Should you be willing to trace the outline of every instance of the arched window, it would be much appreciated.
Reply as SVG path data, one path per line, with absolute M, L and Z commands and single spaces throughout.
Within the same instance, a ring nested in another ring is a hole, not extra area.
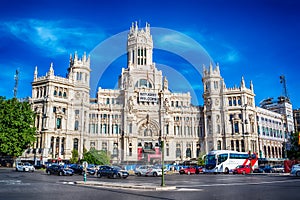
M 233 105 L 236 106 L 237 105 L 236 98 L 237 97 L 233 97 Z
M 219 139 L 217 142 L 217 150 L 221 150 L 221 141 Z
M 176 155 L 176 158 L 181 158 L 181 145 L 180 144 L 176 144 L 176 153 L 175 151 Z
M 78 151 L 78 141 L 79 141 L 76 137 L 73 142 L 73 149 Z
M 187 148 L 186 151 L 186 156 L 187 158 L 191 158 L 191 148 Z
M 229 106 L 232 106 L 232 98 L 230 97 L 229 96 L 228 101 Z

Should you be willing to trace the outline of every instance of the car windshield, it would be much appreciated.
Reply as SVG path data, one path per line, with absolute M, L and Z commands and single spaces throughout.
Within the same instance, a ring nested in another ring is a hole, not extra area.
M 116 166 L 112 166 L 113 169 L 118 170 L 122 170 L 120 167 Z

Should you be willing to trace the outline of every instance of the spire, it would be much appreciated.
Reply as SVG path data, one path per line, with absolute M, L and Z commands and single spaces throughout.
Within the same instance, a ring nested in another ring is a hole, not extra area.
M 218 75 L 220 75 L 219 63 L 217 63 L 216 66 L 215 70 Z
M 135 31 L 138 31 L 138 24 L 136 20 L 135 25 Z
M 245 83 L 243 75 L 242 78 L 240 87 L 242 88 L 245 88 Z
M 150 33 L 150 24 L 146 22 L 145 31 L 146 33 Z
M 250 82 L 250 89 L 253 93 L 254 90 L 252 80 Z
M 85 51 L 82 59 L 84 59 L 81 61 L 86 62 L 86 53 Z
M 38 67 L 36 65 L 34 73 L 34 80 L 36 80 L 38 75 Z
M 211 74 L 213 73 L 213 69 L 212 62 L 210 62 L 209 71 L 210 75 Z
M 53 62 L 51 62 L 50 67 L 48 74 L 49 76 L 53 76 L 54 74 L 53 66 Z

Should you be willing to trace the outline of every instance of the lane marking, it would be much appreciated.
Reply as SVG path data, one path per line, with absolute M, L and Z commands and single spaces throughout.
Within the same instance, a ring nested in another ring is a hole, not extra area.
M 253 185 L 266 184 L 281 183 L 296 182 L 300 182 L 300 179 L 296 180 L 288 180 L 274 181 L 270 181 L 256 182 L 250 183 L 252 182 L 247 183 L 243 182 L 232 183 L 228 183 L 212 184 L 194 184 L 189 186 L 185 185 L 181 186 L 183 187 L 206 187 L 223 186 L 234 186 L 249 185 Z M 176 186 L 179 187 L 180 187 L 180 186 Z

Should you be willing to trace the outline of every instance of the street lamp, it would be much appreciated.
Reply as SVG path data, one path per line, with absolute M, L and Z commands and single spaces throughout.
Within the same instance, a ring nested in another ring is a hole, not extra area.
M 164 139 L 161 137 L 159 137 L 159 143 L 161 147 L 161 151 L 162 157 L 161 156 L 162 161 L 161 159 L 162 169 L 161 183 L 161 187 L 164 187 L 165 186 L 164 171 Z

